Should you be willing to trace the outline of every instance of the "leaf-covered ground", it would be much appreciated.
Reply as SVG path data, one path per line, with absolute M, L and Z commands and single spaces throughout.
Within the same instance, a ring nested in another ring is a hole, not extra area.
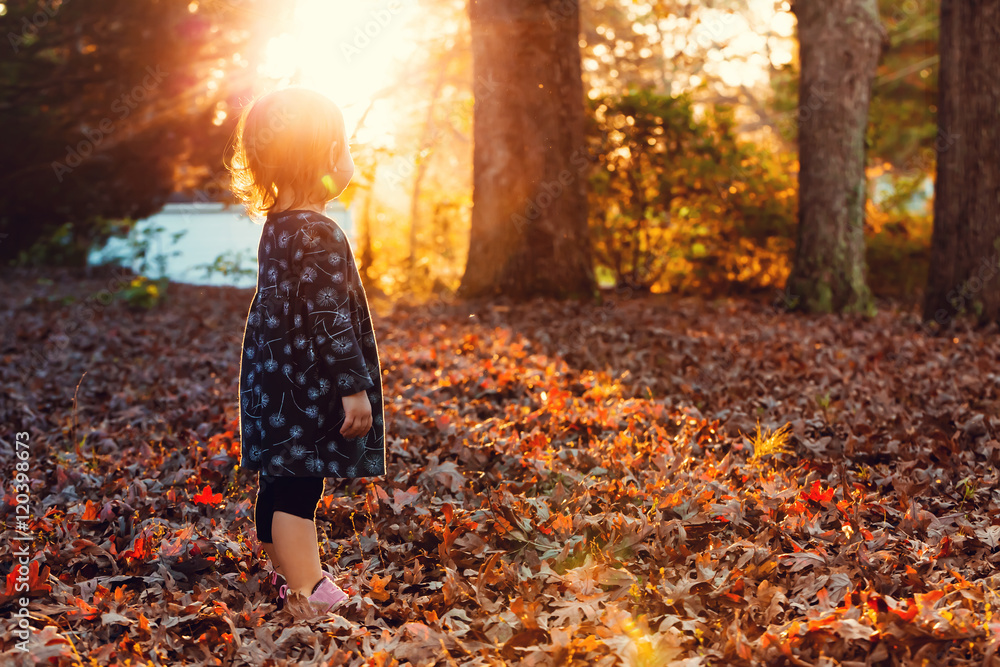
M 138 313 L 109 298 L 120 286 L 105 278 L 50 273 L 51 282 L 7 272 L 0 301 L 4 333 L 0 404 L 3 527 L 2 664 L 436 665 L 844 665 L 1000 664 L 996 565 L 1000 558 L 997 419 L 1000 348 L 995 331 L 958 330 L 944 337 L 927 337 L 913 316 L 885 311 L 872 321 L 779 314 L 769 304 L 607 296 L 602 306 L 559 303 L 377 306 L 376 324 L 385 375 L 390 474 L 377 480 L 331 481 L 318 513 L 324 561 L 345 579 L 353 601 L 328 621 L 297 622 L 274 606 L 275 591 L 263 577 L 264 555 L 252 538 L 253 477 L 237 470 L 236 393 L 242 330 L 252 291 L 171 284 L 165 305 Z M 17 650 L 15 437 L 18 430 L 30 434 L 31 653 Z M 754 451 L 750 441 L 758 420 L 765 431 L 791 425 L 787 453 Z

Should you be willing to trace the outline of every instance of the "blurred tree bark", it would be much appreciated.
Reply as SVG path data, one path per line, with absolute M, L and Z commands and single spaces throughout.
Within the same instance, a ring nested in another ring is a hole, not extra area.
M 813 312 L 869 312 L 872 307 L 871 295 L 866 283 L 864 224 L 866 193 L 865 162 L 865 141 L 872 84 L 879 60 L 884 32 L 880 22 L 876 0 L 795 0 L 792 8 L 798 19 L 801 69 L 799 88 L 799 224 L 796 253 L 788 290 L 800 308 Z
M 469 8 L 472 34 L 475 106 L 474 118 L 473 201 L 469 255 L 459 294 L 463 299 L 504 294 L 520 300 L 535 296 L 590 297 L 595 288 L 588 229 L 585 187 L 588 163 L 584 137 L 584 103 L 581 74 L 578 0 L 472 0 Z
M 939 131 L 936 146 L 937 170 L 930 268 L 923 317 L 944 325 L 959 313 L 974 312 L 981 322 L 1000 321 L 1000 126 L 1000 81 L 995 72 L 1000 59 L 1000 0 L 943 0 L 941 10 Z

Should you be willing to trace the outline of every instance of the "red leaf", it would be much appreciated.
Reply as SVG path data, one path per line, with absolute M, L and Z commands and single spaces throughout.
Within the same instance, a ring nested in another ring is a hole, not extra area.
M 814 480 L 808 493 L 803 493 L 802 497 L 815 502 L 820 503 L 827 502 L 831 500 L 835 492 L 833 488 L 821 492 L 821 484 L 819 480 Z
M 193 499 L 196 504 L 208 504 L 213 505 L 221 502 L 224 494 L 220 493 L 213 494 L 209 485 L 206 485 L 204 489 L 201 493 L 195 495 Z

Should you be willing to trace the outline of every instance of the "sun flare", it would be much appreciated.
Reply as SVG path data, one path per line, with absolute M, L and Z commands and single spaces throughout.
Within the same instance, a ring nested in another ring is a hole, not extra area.
M 362 3 L 345 0 L 297 0 L 289 30 L 275 36 L 268 43 L 261 75 L 282 84 L 293 83 L 312 87 L 330 97 L 343 110 L 348 133 L 352 135 L 364 115 L 364 126 L 358 133 L 358 141 L 388 142 L 394 128 L 393 118 L 385 101 L 379 101 L 387 88 L 391 86 L 399 63 L 406 60 L 417 46 L 406 27 L 416 10 L 416 0 L 396 0 Z

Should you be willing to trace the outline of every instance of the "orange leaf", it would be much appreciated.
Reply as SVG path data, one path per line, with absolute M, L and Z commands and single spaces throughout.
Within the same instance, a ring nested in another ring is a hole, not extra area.
M 372 599 L 384 602 L 388 600 L 390 595 L 385 589 L 386 584 L 391 581 L 391 577 L 387 575 L 384 577 L 380 577 L 376 574 L 373 574 L 369 584 L 371 588 L 369 595 Z
M 896 614 L 904 621 L 909 622 L 915 618 L 919 611 L 919 606 L 911 601 L 906 609 L 902 610 L 894 608 L 889 609 Z
M 88 499 L 85 504 L 85 509 L 83 514 L 81 517 L 81 521 L 94 521 L 98 520 L 98 514 L 97 507 L 92 501 Z

